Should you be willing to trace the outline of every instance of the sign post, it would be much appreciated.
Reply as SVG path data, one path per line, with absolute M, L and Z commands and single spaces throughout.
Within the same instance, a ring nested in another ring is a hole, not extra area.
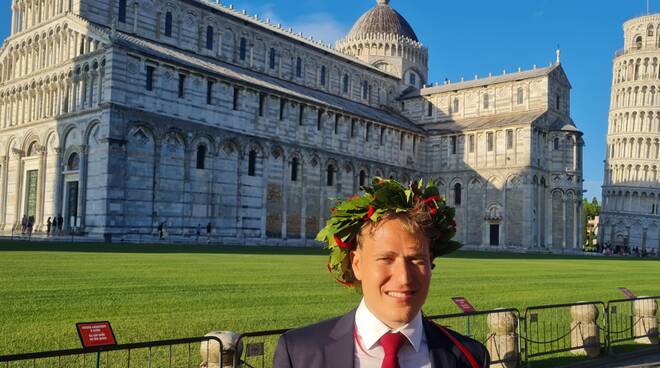
M 456 304 L 459 309 L 461 309 L 464 314 L 469 314 L 474 313 L 477 311 L 476 310 L 465 297 L 452 297 L 452 301 Z M 467 316 L 467 336 L 469 337 L 471 336 L 470 332 L 471 328 L 470 323 L 470 316 Z
M 619 287 L 618 290 L 625 294 L 629 299 L 635 299 L 637 298 L 635 294 L 628 289 L 624 287 Z
M 83 348 L 87 349 L 90 348 L 99 348 L 117 345 L 117 344 L 110 322 L 106 321 L 100 322 L 93 322 L 77 323 L 76 325 L 78 334 L 82 344 Z M 96 367 L 100 368 L 100 356 L 101 352 L 97 350 L 96 357 Z

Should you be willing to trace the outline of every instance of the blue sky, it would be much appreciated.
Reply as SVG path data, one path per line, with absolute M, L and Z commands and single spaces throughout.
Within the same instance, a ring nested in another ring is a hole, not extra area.
M 520 68 L 531 69 L 533 65 L 545 66 L 555 59 L 555 50 L 558 44 L 562 52 L 562 63 L 572 84 L 572 116 L 578 127 L 585 133 L 584 170 L 586 197 L 600 197 L 600 186 L 602 182 L 613 57 L 615 51 L 623 46 L 622 23 L 626 20 L 646 13 L 646 0 L 476 0 L 470 1 L 392 0 L 391 5 L 409 21 L 420 39 L 430 50 L 430 81 L 470 79 L 476 75 L 500 74 L 505 69 L 510 72 Z M 258 13 L 262 18 L 270 17 L 273 23 L 280 23 L 318 39 L 332 42 L 346 34 L 360 15 L 375 5 L 376 0 L 286 0 L 270 1 L 240 0 L 233 3 L 236 8 L 247 10 L 249 14 Z M 4 4 L 0 10 L 0 36 L 3 40 L 9 34 L 10 20 L 9 0 L 2 0 Z M 651 13 L 660 9 L 660 5 L 651 2 Z

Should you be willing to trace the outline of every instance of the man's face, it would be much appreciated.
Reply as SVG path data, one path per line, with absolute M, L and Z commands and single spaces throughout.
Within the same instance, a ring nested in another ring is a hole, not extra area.
M 410 234 L 403 226 L 399 219 L 393 219 L 380 224 L 372 235 L 366 231 L 362 239 L 361 247 L 353 253 L 352 265 L 356 278 L 361 281 L 365 303 L 371 312 L 380 320 L 391 328 L 397 328 L 409 322 L 417 315 L 425 301 L 429 290 L 431 276 L 429 242 L 422 234 Z

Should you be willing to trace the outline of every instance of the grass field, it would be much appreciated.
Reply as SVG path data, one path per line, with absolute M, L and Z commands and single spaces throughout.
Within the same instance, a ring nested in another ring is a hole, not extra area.
M 64 245 L 14 242 L 1 242 L 0 247 L 0 355 L 14 353 L 78 347 L 80 343 L 75 330 L 75 322 L 110 320 L 120 343 L 195 336 L 200 336 L 212 330 L 231 330 L 241 332 L 300 326 L 345 313 L 358 303 L 360 296 L 333 281 L 325 269 L 326 253 L 319 249 L 161 245 L 157 246 L 89 244 Z M 546 256 L 461 252 L 436 261 L 431 290 L 425 309 L 426 315 L 458 312 L 449 297 L 466 296 L 478 310 L 505 307 L 523 308 L 534 305 L 623 298 L 616 288 L 624 285 L 639 295 L 660 295 L 660 262 L 656 260 Z

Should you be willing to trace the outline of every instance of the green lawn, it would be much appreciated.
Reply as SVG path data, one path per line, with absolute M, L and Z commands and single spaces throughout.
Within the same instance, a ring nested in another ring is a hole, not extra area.
M 212 330 L 252 331 L 300 326 L 344 313 L 357 304 L 361 297 L 333 281 L 325 269 L 326 258 L 324 250 L 283 248 L 162 245 L 66 245 L 12 242 L 1 242 L 0 247 L 0 355 L 14 353 L 79 347 L 74 323 L 84 321 L 110 320 L 120 343 L 195 336 L 200 336 Z M 478 310 L 512 306 L 523 310 L 525 306 L 623 298 L 617 287 L 624 286 L 641 295 L 660 295 L 660 262 L 656 260 L 546 256 L 460 252 L 453 256 L 436 260 L 431 292 L 425 307 L 425 314 L 456 313 L 457 309 L 449 298 L 453 296 L 466 296 Z

